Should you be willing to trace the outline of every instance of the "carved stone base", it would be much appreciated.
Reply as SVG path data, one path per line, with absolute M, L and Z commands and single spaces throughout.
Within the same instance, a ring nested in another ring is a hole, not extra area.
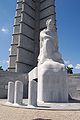
M 68 102 L 68 94 L 67 81 L 66 74 L 65 65 L 57 62 L 55 62 L 52 60 L 49 59 L 47 60 L 42 64 L 38 66 L 38 102 Z

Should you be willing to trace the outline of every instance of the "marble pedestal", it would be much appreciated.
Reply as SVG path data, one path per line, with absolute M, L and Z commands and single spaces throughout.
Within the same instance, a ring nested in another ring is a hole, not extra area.
M 15 88 L 14 101 L 15 104 L 22 104 L 23 96 L 23 83 L 20 81 L 16 81 L 15 84 Z
M 28 106 L 37 106 L 37 82 L 33 80 L 31 81 L 29 81 L 29 86 L 28 99 Z
M 14 83 L 12 82 L 8 82 L 8 93 L 7 98 L 7 102 L 12 103 L 14 103 Z
M 55 62 L 52 60 L 47 60 L 42 64 L 38 65 L 38 103 L 47 102 L 68 102 L 68 88 L 67 83 L 66 72 L 64 64 L 58 63 L 59 62 Z

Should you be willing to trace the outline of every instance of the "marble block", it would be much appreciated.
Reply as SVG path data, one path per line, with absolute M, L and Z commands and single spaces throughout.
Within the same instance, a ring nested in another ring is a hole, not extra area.
M 20 81 L 16 81 L 15 84 L 15 88 L 14 99 L 14 103 L 17 104 L 22 104 L 23 98 L 23 83 Z
M 8 93 L 7 98 L 7 102 L 12 103 L 14 103 L 14 83 L 12 82 L 8 82 Z
M 29 86 L 28 99 L 28 106 L 37 106 L 37 82 L 34 80 L 30 81 L 29 82 Z
M 66 72 L 64 64 L 62 64 L 57 62 L 51 61 L 53 60 L 49 60 L 47 61 L 43 64 L 38 67 L 38 103 L 47 102 L 68 102 L 68 92 L 67 79 Z

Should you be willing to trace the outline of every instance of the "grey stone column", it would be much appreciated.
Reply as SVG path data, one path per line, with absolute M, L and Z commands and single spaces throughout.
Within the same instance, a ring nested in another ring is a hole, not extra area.
M 37 82 L 33 80 L 31 81 L 29 81 L 29 86 L 28 99 L 28 106 L 37 106 Z
M 8 91 L 7 102 L 13 103 L 14 101 L 14 83 L 12 82 L 8 82 Z
M 23 96 L 23 83 L 20 81 L 16 81 L 15 84 L 15 88 L 14 101 L 15 104 L 22 104 Z

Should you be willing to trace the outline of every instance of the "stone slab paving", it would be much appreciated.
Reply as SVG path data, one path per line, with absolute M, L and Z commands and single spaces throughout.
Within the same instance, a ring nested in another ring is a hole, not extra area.
M 80 111 L 58 111 L 54 110 L 56 111 L 52 110 L 43 110 L 31 109 L 27 109 L 15 108 L 6 106 L 0 105 L 0 120 L 40 120 L 39 118 L 41 118 L 41 120 L 75 120 L 80 120 Z
M 63 110 L 65 109 L 60 110 L 59 108 L 59 110 L 53 109 L 55 110 L 49 109 L 45 109 L 47 110 L 43 109 L 30 109 L 26 108 L 26 109 L 19 107 L 21 108 L 7 106 L 5 105 L 4 104 L 6 100 L 2 101 L 4 100 L 0 100 L 0 120 L 80 120 L 80 111 L 79 109 L 71 110 Z M 78 104 L 77 104 L 78 106 L 80 105 Z M 42 119 L 39 119 L 40 118 Z

